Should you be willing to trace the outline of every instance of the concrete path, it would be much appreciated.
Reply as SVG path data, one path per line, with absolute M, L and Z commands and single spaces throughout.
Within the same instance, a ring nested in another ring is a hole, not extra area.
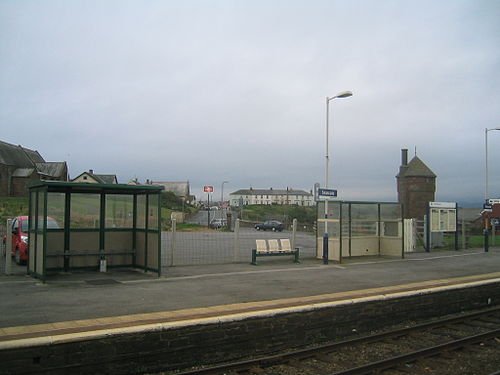
M 454 278 L 493 274 L 500 271 L 500 249 L 496 248 L 485 254 L 481 249 L 452 252 L 415 253 L 408 255 L 406 259 L 390 259 L 375 258 L 347 261 L 340 265 L 323 265 L 320 260 L 309 260 L 297 265 L 286 258 L 267 259 L 258 266 L 252 266 L 246 263 L 204 266 L 173 267 L 165 269 L 165 276 L 161 278 L 135 271 L 114 271 L 103 274 L 97 273 L 77 273 L 53 275 L 46 284 L 27 276 L 0 276 L 0 328 L 77 320 L 181 310 L 293 298 L 299 298 L 329 294 Z

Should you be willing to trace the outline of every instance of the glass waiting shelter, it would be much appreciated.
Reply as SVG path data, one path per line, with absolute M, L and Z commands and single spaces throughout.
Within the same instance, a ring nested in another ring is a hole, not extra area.
M 333 200 L 335 201 L 317 201 L 318 212 L 317 227 L 317 258 L 324 257 L 323 249 L 325 241 L 325 234 L 328 234 L 328 260 L 341 262 L 343 258 L 376 255 L 395 256 L 404 258 L 404 232 L 402 210 L 402 204 L 394 202 L 354 202 Z
M 101 184 L 46 181 L 37 181 L 29 186 L 29 250 L 28 273 L 33 276 L 45 280 L 48 272 L 55 271 L 67 271 L 79 269 L 100 270 L 115 267 L 136 268 L 161 274 L 161 207 L 160 203 L 162 186 L 146 185 Z

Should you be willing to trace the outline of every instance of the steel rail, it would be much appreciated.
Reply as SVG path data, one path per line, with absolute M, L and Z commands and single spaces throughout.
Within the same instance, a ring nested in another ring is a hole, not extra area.
M 441 319 L 408 327 L 402 328 L 367 336 L 342 341 L 288 352 L 254 359 L 235 362 L 176 373 L 176 375 L 200 375 L 219 374 L 226 371 L 237 371 L 248 370 L 252 368 L 267 367 L 280 363 L 286 363 L 294 359 L 303 359 L 309 357 L 313 357 L 315 354 L 333 351 L 341 347 L 362 343 L 370 343 L 396 336 L 404 336 L 414 331 L 422 330 L 451 324 L 465 321 L 479 317 L 494 314 L 500 312 L 500 307 L 495 307 L 490 309 L 462 315 L 457 317 Z
M 484 333 L 456 340 L 447 343 L 416 351 L 384 360 L 371 363 L 351 369 L 333 373 L 330 375 L 356 375 L 369 374 L 377 371 L 389 369 L 404 363 L 412 362 L 416 360 L 439 354 L 443 352 L 450 351 L 466 346 L 494 338 L 500 335 L 500 328 Z

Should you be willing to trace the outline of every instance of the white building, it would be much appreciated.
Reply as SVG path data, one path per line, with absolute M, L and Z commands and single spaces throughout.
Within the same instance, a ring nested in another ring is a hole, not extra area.
M 190 194 L 190 186 L 189 181 L 183 182 L 164 182 L 148 180 L 147 179 L 146 184 L 153 185 L 159 185 L 163 186 L 165 191 L 173 192 L 177 196 L 183 200 L 188 203 L 195 203 L 196 197 Z
M 302 190 L 286 189 L 255 189 L 252 188 L 248 189 L 241 189 L 229 194 L 230 206 L 253 205 L 272 205 L 270 204 L 287 205 L 312 206 L 315 204 L 313 193 Z

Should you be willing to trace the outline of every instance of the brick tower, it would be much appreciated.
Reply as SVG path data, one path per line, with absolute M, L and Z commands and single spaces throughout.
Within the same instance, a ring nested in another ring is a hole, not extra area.
M 398 201 L 403 204 L 403 214 L 404 218 L 410 218 L 423 219 L 427 209 L 428 203 L 435 200 L 435 194 L 436 186 L 435 184 L 436 176 L 416 155 L 408 164 L 408 149 L 402 149 L 402 160 L 399 172 L 397 176 Z

